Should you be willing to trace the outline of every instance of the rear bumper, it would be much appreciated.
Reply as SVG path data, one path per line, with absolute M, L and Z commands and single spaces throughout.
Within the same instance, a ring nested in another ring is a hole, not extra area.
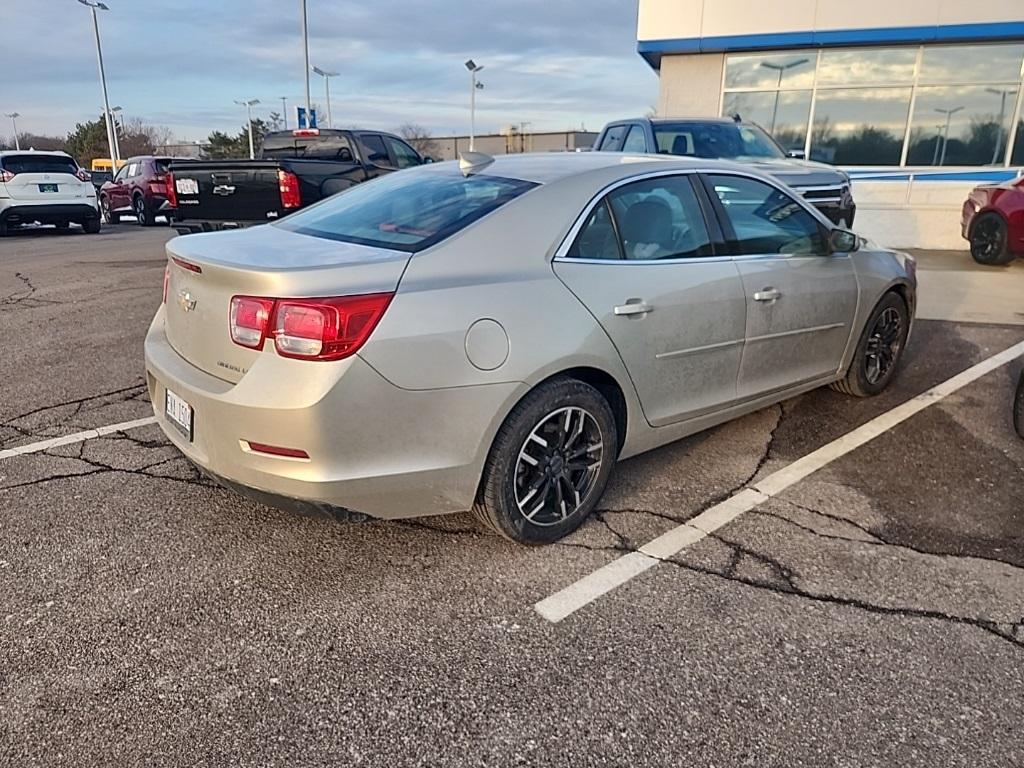
M 79 223 L 99 219 L 99 212 L 94 205 L 83 203 L 47 203 L 45 204 L 20 204 L 0 210 L 0 221 L 9 224 L 17 224 L 38 222 L 44 224 L 51 224 L 64 221 Z
M 273 350 L 264 351 L 237 384 L 224 381 L 193 367 L 170 346 L 163 329 L 165 307 L 160 307 L 145 340 L 147 381 L 157 421 L 169 439 L 189 460 L 227 486 L 276 507 L 346 519 L 365 515 L 383 520 L 464 511 L 472 506 L 488 450 L 502 418 L 525 385 L 513 383 L 431 390 L 405 390 L 391 384 L 358 356 L 333 363 L 298 362 L 279 357 Z M 184 436 L 164 417 L 165 390 L 169 389 L 192 405 L 194 416 L 193 440 Z M 250 451 L 248 441 L 304 450 L 310 459 L 280 458 Z

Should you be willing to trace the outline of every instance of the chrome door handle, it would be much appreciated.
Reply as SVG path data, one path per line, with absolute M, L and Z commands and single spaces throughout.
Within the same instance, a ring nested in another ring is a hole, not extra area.
M 624 316 L 641 315 L 649 313 L 654 310 L 652 306 L 641 300 L 628 300 L 626 304 L 613 307 L 614 314 L 618 316 Z
M 773 302 L 777 300 L 782 296 L 781 292 L 776 289 L 768 287 L 761 291 L 754 293 L 753 297 L 755 301 L 762 302 Z

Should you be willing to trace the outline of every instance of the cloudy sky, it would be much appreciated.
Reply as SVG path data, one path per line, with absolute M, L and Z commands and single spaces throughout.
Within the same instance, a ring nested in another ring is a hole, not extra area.
M 635 52 L 636 1 L 630 0 L 375 0 L 309 0 L 311 63 L 341 73 L 331 84 L 335 124 L 393 129 L 407 121 L 420 123 L 438 135 L 468 132 L 468 74 L 462 64 L 469 56 L 485 66 L 478 102 L 478 132 L 489 132 L 511 123 L 530 122 L 529 130 L 561 130 L 582 125 L 596 131 L 607 119 L 645 113 L 656 101 L 657 77 Z M 258 116 L 281 108 L 280 96 L 287 97 L 289 109 L 304 96 L 299 0 L 104 0 L 111 10 L 99 14 L 111 105 L 121 105 L 126 115 L 170 127 L 179 139 L 200 139 L 215 129 L 235 131 L 244 123 L 244 113 L 232 100 L 259 98 Z M 0 0 L 0 72 L 18 76 L 0 76 L 0 112 L 20 112 L 19 130 L 61 134 L 102 112 L 90 12 L 74 0 Z M 323 81 L 313 76 L 313 100 L 323 102 Z M 10 124 L 0 123 L 0 134 L 10 133 Z

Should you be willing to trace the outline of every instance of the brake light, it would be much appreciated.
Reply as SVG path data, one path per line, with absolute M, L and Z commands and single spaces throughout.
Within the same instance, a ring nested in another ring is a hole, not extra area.
M 335 361 L 354 355 L 369 338 L 391 301 L 393 293 L 381 293 L 341 297 L 305 299 L 274 299 L 240 296 L 233 297 L 231 304 L 231 335 L 234 342 L 253 349 L 262 349 L 265 340 L 273 337 L 277 353 L 284 357 L 320 361 Z
M 164 183 L 162 179 L 160 180 L 154 180 L 149 183 L 149 189 L 152 194 L 157 195 L 166 195 L 166 188 Z
M 164 178 L 165 184 L 165 192 L 169 207 L 176 208 L 178 204 L 176 193 L 174 177 L 172 173 L 167 173 Z
M 166 304 L 167 300 L 170 276 L 170 263 L 168 262 L 165 267 L 163 282 L 162 304 Z
M 198 274 L 202 274 L 202 268 L 198 265 L 186 261 L 176 257 L 172 257 L 172 261 L 178 266 L 188 271 Z
M 282 207 L 286 209 L 292 209 L 301 207 L 301 194 L 298 177 L 294 173 L 287 171 L 279 170 L 278 174 L 280 198 Z
M 239 345 L 254 349 L 262 349 L 275 303 L 274 299 L 242 296 L 232 297 L 230 311 L 230 331 L 232 340 Z
M 80 181 L 87 182 L 91 181 L 91 174 L 84 169 L 79 169 L 75 175 Z
M 294 129 L 292 132 L 294 137 L 315 137 L 320 136 L 320 128 L 309 128 L 307 129 Z
M 7 170 L 0 170 L 0 181 L 7 182 L 14 180 L 15 174 Z

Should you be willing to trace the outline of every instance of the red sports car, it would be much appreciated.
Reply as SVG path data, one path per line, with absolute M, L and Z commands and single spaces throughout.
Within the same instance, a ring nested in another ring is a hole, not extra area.
M 972 191 L 964 205 L 962 217 L 962 235 L 969 241 L 972 256 L 978 263 L 986 265 L 1001 265 L 1009 263 L 1018 255 L 1024 255 L 1024 178 L 1018 178 L 999 185 L 979 186 Z

